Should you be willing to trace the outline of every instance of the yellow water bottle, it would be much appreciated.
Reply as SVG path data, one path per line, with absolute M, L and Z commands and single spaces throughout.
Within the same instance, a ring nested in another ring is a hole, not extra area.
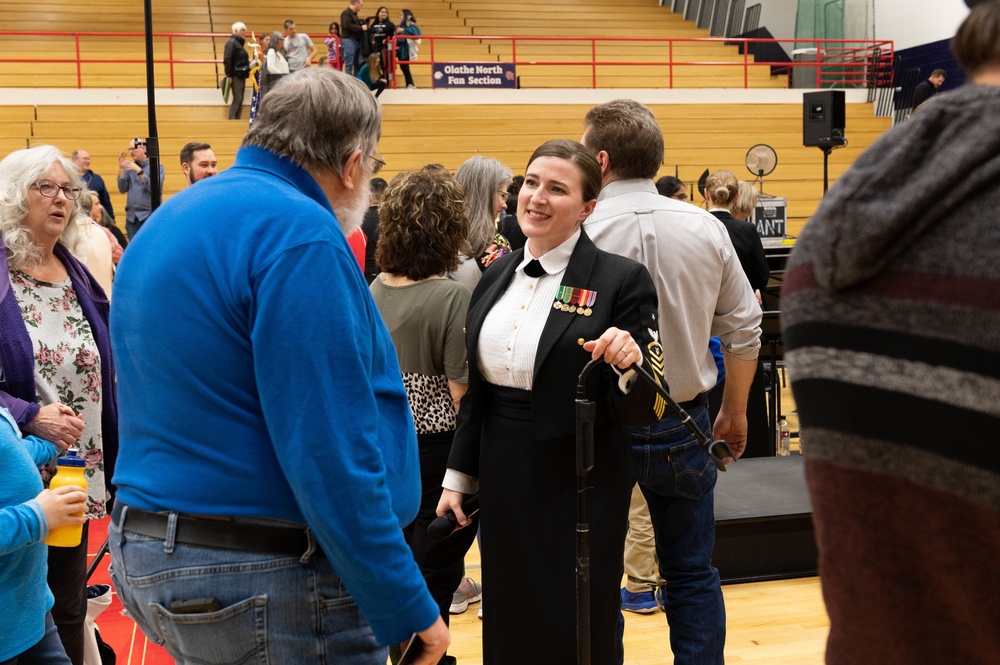
M 66 455 L 57 459 L 57 472 L 50 482 L 49 490 L 54 490 L 59 487 L 75 485 L 87 490 L 88 483 L 85 474 L 86 461 L 79 456 L 77 449 L 69 449 Z M 44 541 L 48 546 L 63 547 L 74 547 L 80 545 L 82 538 L 82 524 L 70 524 L 51 529 L 48 537 Z M 77 515 L 83 516 L 82 512 Z

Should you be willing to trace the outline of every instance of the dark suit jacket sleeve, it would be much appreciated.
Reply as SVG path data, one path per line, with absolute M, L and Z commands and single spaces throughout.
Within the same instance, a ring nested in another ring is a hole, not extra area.
M 613 324 L 620 329 L 627 330 L 642 350 L 644 358 L 642 367 L 656 377 L 662 387 L 667 387 L 663 374 L 663 356 L 659 338 L 657 318 L 657 297 L 652 280 L 646 268 L 634 262 L 614 299 Z M 617 374 L 609 369 L 614 385 L 610 386 L 607 393 L 610 408 L 619 420 L 628 425 L 638 426 L 651 424 L 662 417 L 666 404 L 645 380 L 638 376 L 633 379 L 631 389 L 627 395 L 621 393 L 617 386 Z
M 233 39 L 231 39 L 225 44 L 224 57 L 224 68 L 226 76 L 230 78 L 234 78 L 234 53 L 235 43 Z
M 92 181 L 97 183 L 96 187 L 91 187 L 92 190 L 97 192 L 99 201 L 111 217 L 114 219 L 114 211 L 110 196 L 105 183 L 99 175 L 93 173 Z
M 748 259 L 746 269 L 747 276 L 753 290 L 763 290 L 769 283 L 770 273 L 761 240 L 753 225 L 744 223 L 748 230 L 746 243 L 748 250 Z
M 483 423 L 482 382 L 477 364 L 475 343 L 468 334 L 468 322 L 475 314 L 485 294 L 492 289 L 495 283 L 502 278 L 509 279 L 513 268 L 505 269 L 512 260 L 519 262 L 524 253 L 517 251 L 502 257 L 496 261 L 485 271 L 470 300 L 466 334 L 467 361 L 469 368 L 469 388 L 461 400 L 457 418 L 457 427 L 447 467 L 474 477 L 479 477 L 480 444 Z

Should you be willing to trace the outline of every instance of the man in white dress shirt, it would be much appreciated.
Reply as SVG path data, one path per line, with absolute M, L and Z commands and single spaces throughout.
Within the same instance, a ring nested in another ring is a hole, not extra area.
M 673 395 L 704 432 L 711 426 L 704 393 L 716 384 L 717 368 L 709 349 L 709 337 L 720 336 L 725 354 L 726 380 L 722 408 L 713 428 L 714 437 L 726 440 L 738 458 L 746 445 L 746 402 L 758 355 L 761 312 L 724 227 L 714 216 L 692 205 L 660 196 L 653 182 L 664 156 L 663 135 L 650 109 L 630 100 L 616 100 L 594 108 L 586 115 L 583 142 L 600 161 L 604 184 L 595 209 L 582 226 L 599 248 L 642 262 L 652 275 L 659 301 L 659 329 L 664 351 L 664 373 Z M 655 593 L 666 612 L 675 665 L 722 665 L 725 640 L 725 612 L 718 571 L 710 564 L 714 541 L 714 489 L 717 471 L 710 457 L 670 411 L 652 427 L 632 428 L 634 475 L 646 500 L 654 529 L 660 572 L 667 584 Z

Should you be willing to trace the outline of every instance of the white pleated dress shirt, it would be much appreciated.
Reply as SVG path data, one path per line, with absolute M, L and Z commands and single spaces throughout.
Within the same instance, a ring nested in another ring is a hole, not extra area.
M 539 342 L 567 267 L 581 234 L 579 228 L 571 237 L 539 258 L 532 255 L 527 244 L 524 250 L 524 256 L 504 294 L 500 296 L 485 318 L 480 333 L 477 348 L 477 362 L 482 379 L 491 384 L 530 391 L 533 383 L 533 371 Z M 478 479 L 453 469 L 448 469 L 442 483 L 444 488 L 468 494 L 478 493 Z M 619 376 L 619 389 L 627 394 L 636 375 L 632 370 L 623 373 L 616 367 L 611 367 Z M 525 265 L 537 258 L 547 273 L 540 277 L 531 277 L 524 272 Z

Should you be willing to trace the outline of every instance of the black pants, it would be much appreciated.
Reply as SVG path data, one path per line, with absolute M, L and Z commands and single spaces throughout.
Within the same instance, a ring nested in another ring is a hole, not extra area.
M 285 74 L 278 74 L 266 73 L 261 79 L 261 101 L 264 97 Z
M 240 119 L 244 98 L 246 80 L 238 76 L 233 76 L 231 87 L 232 100 L 229 111 L 229 119 Z
M 404 76 L 405 82 L 407 86 L 415 85 L 411 73 L 409 64 L 401 64 L 400 67 Z
M 84 634 L 87 609 L 87 581 L 86 577 L 89 522 L 84 524 L 81 544 L 75 547 L 48 547 L 48 570 L 47 581 L 55 600 L 51 613 L 58 630 L 59 636 L 67 654 L 74 665 L 83 665 L 84 657 Z
M 418 435 L 422 494 L 420 508 L 414 521 L 403 529 L 404 536 L 422 573 L 430 593 L 438 605 L 442 617 L 447 625 L 449 621 L 449 611 L 454 592 L 464 577 L 464 558 L 475 539 L 478 528 L 478 514 L 472 518 L 472 523 L 441 541 L 432 541 L 427 534 L 427 527 L 437 516 L 435 512 L 442 492 L 442 483 L 455 431 L 439 433 Z

